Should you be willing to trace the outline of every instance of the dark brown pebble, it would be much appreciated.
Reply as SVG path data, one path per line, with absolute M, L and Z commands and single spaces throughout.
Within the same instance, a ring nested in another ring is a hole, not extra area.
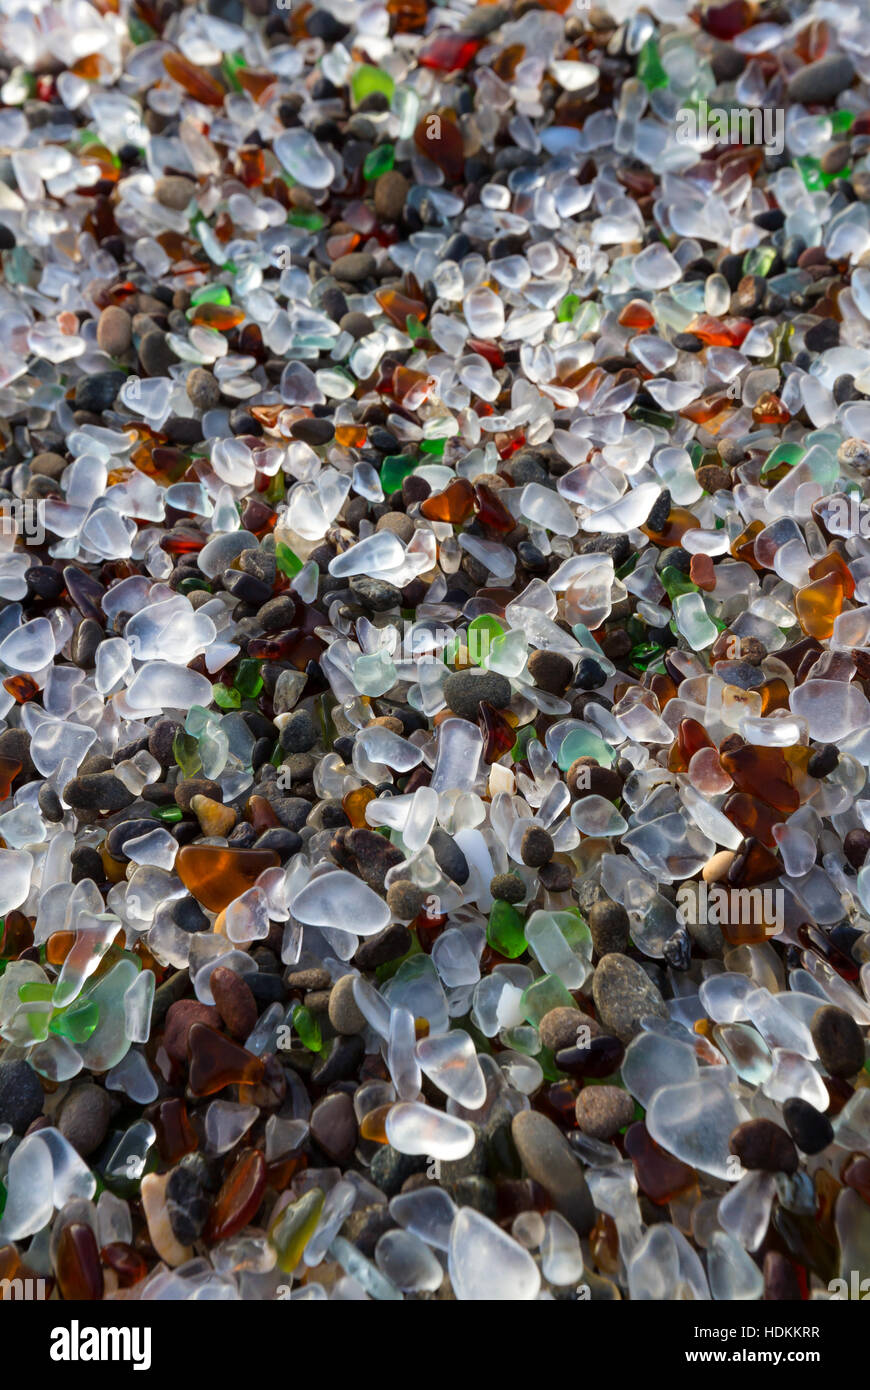
M 798 1155 L 793 1140 L 786 1131 L 772 1121 L 764 1118 L 756 1118 L 739 1125 L 731 1135 L 729 1145 L 730 1152 L 738 1157 L 744 1168 L 766 1172 L 796 1173 L 798 1166 Z
M 256 1002 L 249 987 L 238 973 L 228 968 L 217 966 L 208 978 L 217 1009 L 226 1028 L 237 1041 L 245 1041 L 256 1024 L 258 1015 Z

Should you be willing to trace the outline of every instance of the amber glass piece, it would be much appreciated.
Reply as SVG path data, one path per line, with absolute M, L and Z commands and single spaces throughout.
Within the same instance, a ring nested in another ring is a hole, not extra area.
M 75 942 L 75 931 L 60 931 L 52 934 L 46 942 L 46 962 L 53 965 L 62 965 Z
M 706 345 L 738 347 L 747 335 L 751 326 L 750 320 L 735 318 L 720 320 L 705 314 L 700 314 L 691 321 L 687 330 L 700 338 Z
M 264 1061 L 206 1024 L 198 1022 L 192 1025 L 188 1033 L 189 1083 L 191 1092 L 198 1097 L 213 1094 L 227 1086 L 236 1084 L 255 1085 L 261 1081 L 265 1068 Z
M 753 836 L 770 849 L 775 848 L 776 844 L 772 831 L 775 824 L 781 823 L 781 813 L 777 812 L 768 804 L 745 792 L 731 793 L 720 809 L 745 836 Z
M 809 574 L 812 581 L 820 580 L 827 575 L 836 575 L 841 580 L 845 599 L 852 599 L 855 591 L 855 580 L 845 560 L 836 550 L 831 550 L 809 567 Z
M 202 325 L 220 331 L 225 331 L 234 328 L 243 322 L 245 315 L 243 311 L 234 305 L 222 305 L 206 301 L 196 306 L 192 315 L 192 323 Z
M 10 794 L 12 782 L 21 770 L 23 764 L 7 756 L 0 756 L 0 800 L 5 800 Z
M 474 488 L 467 478 L 457 478 L 442 492 L 426 498 L 421 504 L 421 514 L 429 520 L 445 522 L 461 526 L 472 514 L 474 506 Z
M 24 673 L 4 679 L 2 683 L 4 688 L 14 699 L 18 704 L 23 704 L 33 699 L 39 692 L 39 688 L 30 676 Z
M 365 809 L 371 800 L 375 799 L 377 794 L 372 786 L 365 786 L 348 792 L 342 800 L 342 807 L 353 828 L 369 828 L 365 816 Z
M 270 802 L 264 796 L 252 795 L 246 804 L 245 813 L 246 818 L 258 833 L 280 826 L 281 822 Z
M 227 1239 L 237 1233 L 252 1221 L 262 1201 L 266 1186 L 266 1164 L 264 1155 L 259 1149 L 249 1149 L 241 1153 L 222 1186 L 209 1215 L 204 1234 L 206 1241 L 211 1244 Z
M 415 410 L 427 399 L 436 383 L 434 378 L 424 372 L 417 371 L 400 365 L 394 369 L 392 381 L 392 393 L 406 409 Z
M 484 739 L 484 761 L 488 764 L 494 763 L 514 746 L 517 737 L 516 730 L 504 713 L 497 710 L 488 701 L 481 701 L 479 707 L 478 724 Z
M 264 181 L 266 169 L 264 151 L 256 146 L 244 146 L 237 152 L 237 166 L 242 183 L 247 187 L 259 187 Z
M 169 76 L 186 90 L 196 100 L 205 105 L 221 107 L 227 94 L 223 87 L 203 69 L 192 63 L 179 53 L 172 51 L 163 54 L 163 64 Z
M 679 545 L 686 531 L 700 527 L 700 523 L 697 517 L 687 509 L 673 506 L 660 532 L 655 532 L 645 526 L 639 528 L 654 541 L 659 547 L 666 548 Z
M 705 728 L 699 721 L 691 718 L 684 718 L 678 726 L 678 738 L 679 750 L 686 763 L 690 762 L 695 753 L 704 748 L 712 748 L 714 745 Z
M 795 596 L 795 609 L 803 631 L 819 640 L 827 640 L 832 636 L 835 620 L 842 610 L 844 591 L 842 579 L 838 574 L 830 573 L 797 590 Z
M 662 673 L 646 674 L 645 682 L 658 700 L 660 710 L 664 709 L 668 702 L 677 696 L 677 687 L 669 675 Z
M 731 553 L 733 557 L 747 563 L 756 570 L 760 570 L 764 567 L 756 560 L 754 546 L 756 537 L 764 528 L 764 523 L 759 520 L 753 520 L 733 541 L 731 547 Z
M 29 949 L 33 944 L 33 927 L 30 921 L 21 911 L 14 909 L 6 914 L 0 934 L 0 956 L 8 959 L 16 957 L 23 951 Z
M 639 1188 L 656 1205 L 664 1206 L 676 1196 L 690 1189 L 696 1181 L 695 1170 L 667 1153 L 654 1141 L 643 1122 L 639 1121 L 630 1126 L 625 1135 L 624 1147 L 634 1166 Z
M 220 912 L 243 893 L 255 885 L 256 880 L 265 869 L 279 866 L 280 857 L 274 850 L 235 849 L 230 847 L 190 845 L 182 847 L 176 859 L 176 871 L 184 885 L 202 905 L 214 912 Z
M 791 415 L 778 396 L 771 392 L 765 392 L 761 396 L 752 410 L 753 419 L 756 423 L 783 425 L 790 421 Z
M 618 316 L 618 323 L 622 326 L 630 328 L 640 332 L 645 332 L 655 326 L 655 317 L 647 302 L 639 299 L 633 299 L 623 307 Z
M 598 1271 L 606 1275 L 614 1275 L 618 1272 L 620 1264 L 619 1241 L 618 1229 L 612 1217 L 603 1212 L 597 1219 L 589 1235 L 590 1254 Z
M 789 698 L 790 693 L 787 684 L 782 678 L 776 677 L 764 682 L 759 691 L 762 701 L 762 716 L 766 716 L 773 711 L 780 709 L 786 710 L 790 709 Z
M 97 1301 L 102 1299 L 104 1282 L 98 1247 L 91 1227 L 83 1222 L 73 1222 L 66 1226 L 60 1235 L 55 1258 L 55 1264 L 58 1283 L 63 1299 L 70 1301 Z
M 428 8 L 425 0 L 388 0 L 387 9 L 392 21 L 391 27 L 394 33 L 407 33 L 422 29 L 425 25 L 428 13 Z
M 381 1144 L 387 1143 L 386 1127 L 386 1121 L 392 1107 L 390 1103 L 369 1111 L 363 1118 L 360 1124 L 360 1138 Z
M 798 940 L 805 949 L 812 950 L 823 959 L 846 980 L 853 981 L 858 979 L 860 971 L 858 963 L 843 951 L 824 933 L 816 926 L 804 923 L 797 931 Z
M 769 747 L 744 745 L 740 748 L 719 754 L 722 765 L 732 778 L 738 790 L 750 793 L 787 815 L 797 810 L 801 800 L 793 784 L 792 772 L 781 750 Z
M 120 1288 L 129 1288 L 141 1281 L 147 1273 L 147 1265 L 142 1255 L 130 1244 L 123 1242 L 113 1242 L 101 1248 L 100 1255 L 103 1265 L 115 1272 Z
M 366 427 L 355 423 L 337 426 L 335 430 L 335 438 L 337 443 L 346 448 L 361 448 L 365 446 L 367 435 Z
M 738 888 L 752 888 L 768 882 L 782 873 L 782 864 L 775 855 L 753 838 L 747 838 L 728 869 L 727 880 L 729 887 Z M 776 923 L 772 921 L 761 926 L 761 939 L 776 929 Z M 741 942 L 748 940 L 747 936 L 742 935 L 738 938 Z
M 414 142 L 419 152 L 434 163 L 443 172 L 449 183 L 461 183 L 464 179 L 464 156 L 462 135 L 456 124 L 444 115 L 435 117 L 427 116 L 419 122 L 414 133 Z
M 474 509 L 477 521 L 490 530 L 505 534 L 513 530 L 517 524 L 515 519 L 502 504 L 494 490 L 485 484 L 477 484 L 474 488 Z
M 169 1164 L 176 1165 L 186 1153 L 194 1152 L 198 1147 L 198 1140 L 188 1117 L 186 1104 L 182 1098 L 172 1098 L 162 1102 L 158 1107 L 153 1119 L 159 1149 L 162 1156 Z
M 109 852 L 104 842 L 99 848 L 99 853 L 101 858 L 106 879 L 111 883 L 119 883 L 125 879 L 128 862 L 115 859 Z
M 278 80 L 277 76 L 265 70 L 248 67 L 238 67 L 235 71 L 235 75 L 242 88 L 250 94 L 260 105 Z
M 394 289 L 380 289 L 375 292 L 375 297 L 382 310 L 395 326 L 404 331 L 409 317 L 417 317 L 422 323 L 426 318 L 429 309 L 424 300 L 412 298 Z

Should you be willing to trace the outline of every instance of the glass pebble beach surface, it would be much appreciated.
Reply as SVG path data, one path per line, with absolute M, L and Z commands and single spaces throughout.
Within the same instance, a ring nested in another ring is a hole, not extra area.
M 870 1244 L 870 449 L 870 17 L 848 0 L 546 0 L 0 0 L 0 1277 L 3 1300 L 30 1279 L 59 1302 L 304 1301 L 820 1301 L 868 1296 Z

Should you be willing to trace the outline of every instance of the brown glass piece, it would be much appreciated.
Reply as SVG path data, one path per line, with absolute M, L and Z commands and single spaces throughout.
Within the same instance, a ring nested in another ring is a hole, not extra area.
M 212 1095 L 229 1085 L 238 1084 L 256 1085 L 262 1080 L 265 1068 L 265 1062 L 205 1023 L 194 1023 L 189 1030 L 187 1044 L 189 1067 L 189 1087 L 192 1094 L 198 1097 Z
M 213 912 L 220 912 L 238 897 L 253 886 L 263 870 L 280 865 L 280 857 L 275 851 L 267 850 L 225 848 L 220 846 L 188 845 L 181 848 L 176 860 L 176 870 L 183 884 L 201 904 Z
M 219 1192 L 209 1215 L 204 1234 L 206 1241 L 211 1244 L 227 1239 L 241 1230 L 252 1221 L 261 1203 L 266 1185 L 266 1164 L 264 1155 L 259 1149 L 249 1149 L 241 1153 Z
M 103 1274 L 98 1247 L 91 1227 L 83 1222 L 73 1222 L 66 1226 L 61 1233 L 55 1258 L 55 1265 L 59 1286 L 63 1299 L 69 1301 L 98 1301 L 102 1299 L 104 1284 Z

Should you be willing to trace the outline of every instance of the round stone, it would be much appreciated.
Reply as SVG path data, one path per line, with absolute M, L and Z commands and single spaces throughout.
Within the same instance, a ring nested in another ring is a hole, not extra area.
M 604 957 L 611 953 L 624 953 L 629 941 L 630 925 L 628 914 L 623 906 L 609 899 L 594 903 L 588 915 L 588 923 L 592 937 L 595 952 L 600 957 Z
M 666 1019 L 669 1015 L 661 993 L 640 965 L 624 955 L 613 953 L 605 956 L 597 965 L 593 979 L 593 996 L 599 1021 L 604 1029 L 627 1043 L 641 1030 L 641 1020 L 648 1015 Z
M 400 922 L 408 922 L 416 918 L 423 909 L 426 899 L 426 893 L 412 881 L 408 879 L 400 879 L 391 884 L 386 895 L 387 904 L 394 917 Z
M 186 383 L 186 391 L 189 399 L 196 408 L 204 412 L 215 409 L 219 406 L 221 398 L 221 391 L 219 383 L 211 372 L 201 367 L 194 367 L 188 376 Z
M 86 1082 L 74 1087 L 65 1099 L 60 1110 L 57 1125 L 58 1129 L 84 1159 L 100 1147 L 106 1135 L 112 1110 L 111 1096 L 100 1086 Z
M 522 901 L 526 895 L 526 888 L 523 882 L 516 875 L 509 873 L 503 873 L 493 877 L 489 886 L 491 896 L 496 900 L 515 904 Z
M 573 665 L 567 657 L 555 651 L 537 650 L 530 653 L 527 663 L 528 670 L 535 684 L 541 689 L 558 696 L 564 692 L 573 674 Z
M 588 1027 L 590 1038 L 600 1035 L 601 1031 L 600 1025 L 593 1019 L 578 1009 L 567 1006 L 558 1006 L 546 1013 L 540 1021 L 538 1029 L 543 1046 L 554 1052 L 575 1047 L 578 1041 L 578 1030 Z
M 526 1174 L 542 1186 L 549 1196 L 554 1207 L 581 1236 L 587 1234 L 594 1224 L 597 1216 L 586 1182 L 581 1165 L 562 1133 L 548 1117 L 537 1111 L 527 1110 L 515 1115 L 511 1123 L 511 1135 Z
M 531 825 L 524 831 L 521 842 L 520 851 L 523 863 L 529 867 L 536 868 L 543 866 L 549 862 L 554 852 L 553 840 L 549 833 L 541 826 Z
M 609 1139 L 633 1120 L 635 1112 L 635 1102 L 630 1093 L 616 1086 L 587 1086 L 580 1092 L 575 1104 L 575 1112 L 578 1126 L 582 1132 L 590 1137 L 601 1140 Z
M 228 1032 L 239 1041 L 244 1041 L 250 1034 L 256 1024 L 258 1015 L 256 1001 L 248 985 L 237 972 L 218 965 L 210 974 L 209 983 L 217 1009 Z
M 132 340 L 132 323 L 129 315 L 121 306 L 109 305 L 101 312 L 97 328 L 97 342 L 99 347 L 111 357 L 121 357 L 130 347 Z
M 480 701 L 485 701 L 499 709 L 506 707 L 510 702 L 512 695 L 510 683 L 505 676 L 495 672 L 458 671 L 448 676 L 443 687 L 443 695 L 450 710 L 459 717 L 477 721 Z
M 832 1076 L 850 1078 L 864 1067 L 865 1051 L 863 1036 L 855 1020 L 844 1010 L 834 1005 L 823 1005 L 813 1016 L 810 1027 L 811 1035 L 820 1060 L 826 1071 Z
M 38 1075 L 25 1060 L 0 1061 L 0 1123 L 10 1125 L 14 1133 L 21 1135 L 42 1113 L 45 1096 Z
M 798 1157 L 794 1142 L 786 1131 L 769 1119 L 756 1118 L 739 1125 L 730 1136 L 730 1152 L 736 1155 L 745 1169 L 769 1172 L 796 1173 L 798 1166 Z
M 356 1003 L 353 991 L 354 981 L 357 977 L 353 974 L 346 974 L 336 982 L 329 994 L 328 1013 L 329 1020 L 336 1032 L 341 1035 L 350 1036 L 363 1033 L 366 1027 L 366 1020 Z
M 794 1142 L 803 1153 L 810 1155 L 818 1154 L 831 1143 L 834 1137 L 834 1131 L 830 1119 L 808 1102 L 799 1097 L 787 1099 L 783 1106 L 783 1119 Z

